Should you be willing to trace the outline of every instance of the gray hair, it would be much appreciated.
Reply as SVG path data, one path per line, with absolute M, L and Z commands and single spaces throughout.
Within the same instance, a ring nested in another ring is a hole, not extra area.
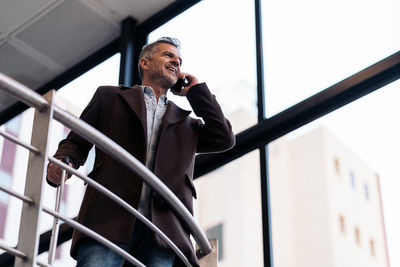
M 180 42 L 178 39 L 170 37 L 162 37 L 157 40 L 151 43 L 144 46 L 143 47 L 139 56 L 138 69 L 140 78 L 142 78 L 143 72 L 143 71 L 140 65 L 140 61 L 142 58 L 146 58 L 150 60 L 152 60 L 153 56 L 154 53 L 158 51 L 158 45 L 161 43 L 165 43 L 170 44 L 174 46 L 179 49 L 180 49 Z

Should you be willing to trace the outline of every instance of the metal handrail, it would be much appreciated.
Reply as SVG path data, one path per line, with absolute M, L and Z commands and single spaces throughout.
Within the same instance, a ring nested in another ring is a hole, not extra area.
M 11 254 L 17 257 L 19 257 L 23 259 L 26 259 L 27 257 L 27 255 L 23 252 L 11 247 L 6 245 L 2 242 L 0 240 L 0 249 L 2 249 Z
M 206 237 L 194 220 L 191 214 L 183 204 L 162 181 L 149 170 L 139 161 L 119 145 L 97 130 L 88 124 L 60 108 L 54 105 L 54 118 L 87 140 L 95 145 L 109 155 L 120 162 L 136 174 L 155 191 L 162 196 L 175 212 L 187 226 L 200 248 L 200 254 L 206 254 L 211 252 L 211 246 Z M 0 88 L 15 97 L 29 105 L 41 110 L 45 109 L 48 105 L 47 101 L 39 94 L 0 72 Z
M 33 204 L 33 200 L 30 198 L 13 190 L 12 190 L 1 185 L 0 186 L 0 190 L 5 192 L 25 202 L 29 204 Z
M 147 267 L 144 265 L 127 252 L 116 245 L 102 236 L 98 234 L 90 229 L 77 222 L 66 217 L 45 207 L 43 207 L 43 211 L 63 221 L 67 224 L 83 233 L 88 236 L 96 240 L 106 246 L 110 248 L 122 256 L 130 262 L 136 266 L 143 267 Z
M 183 262 L 187 266 L 192 266 L 184 255 L 168 237 L 156 226 L 144 216 L 125 201 L 109 190 L 89 177 L 82 174 L 73 168 L 59 160 L 53 157 L 49 157 L 49 161 L 66 170 L 70 173 L 76 176 L 81 179 L 89 185 L 114 201 L 124 208 L 157 234 L 162 240 L 166 242 L 177 255 Z
M 0 130 L 0 135 L 9 140 L 23 147 L 36 154 L 40 153 L 40 151 L 36 148 L 22 141 L 11 134 L 8 133 L 4 131 Z
M 26 260 L 28 256 L 23 252 L 20 251 L 16 249 L 6 245 L 0 241 L 0 249 L 2 249 L 9 253 L 11 253 L 10 254 L 23 259 Z M 39 259 L 38 258 L 36 262 L 38 266 L 44 267 L 48 267 L 51 266 L 41 260 Z

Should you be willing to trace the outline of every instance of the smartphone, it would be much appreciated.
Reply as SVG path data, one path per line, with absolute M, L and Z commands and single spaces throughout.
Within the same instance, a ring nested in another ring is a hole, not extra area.
M 182 90 L 183 89 L 185 80 L 181 78 L 178 78 L 177 82 L 171 87 L 171 90 L 176 91 L 174 92 L 180 93 Z

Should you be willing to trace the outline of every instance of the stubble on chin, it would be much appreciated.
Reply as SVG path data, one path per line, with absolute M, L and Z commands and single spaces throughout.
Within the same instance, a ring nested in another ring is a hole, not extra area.
M 172 76 L 174 75 L 169 75 L 164 73 L 163 77 L 166 83 L 166 86 L 169 88 L 173 86 L 177 81 L 177 77 Z
M 160 81 L 165 88 L 170 88 L 176 83 L 178 78 L 173 75 L 162 70 L 160 70 L 150 74 L 150 76 L 151 80 L 156 81 Z

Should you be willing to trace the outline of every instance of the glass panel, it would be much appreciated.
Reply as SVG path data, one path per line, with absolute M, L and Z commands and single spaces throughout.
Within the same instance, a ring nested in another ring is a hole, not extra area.
M 223 267 L 241 267 L 246 266 L 259 267 L 263 266 L 262 222 L 261 211 L 260 169 L 259 166 L 259 151 L 256 150 L 210 173 L 195 180 L 198 195 L 198 199 L 195 203 L 195 216 L 197 221 L 205 232 L 218 227 L 222 230 L 221 236 L 222 240 L 222 256 L 218 266 Z
M 400 128 L 396 122 L 400 109 L 397 102 L 400 97 L 400 80 L 391 84 L 319 119 L 269 144 L 269 155 L 272 221 L 274 257 L 276 267 L 311 267 L 330 266 L 334 267 L 353 266 L 389 266 L 388 254 L 390 257 L 390 266 L 400 266 L 400 258 L 398 251 L 400 244 L 400 217 L 398 211 L 400 179 L 398 169 L 398 159 Z
M 216 96 L 227 116 L 231 121 L 235 134 L 257 123 L 256 98 L 256 71 L 255 48 L 254 11 L 254 1 L 226 0 L 203 0 L 190 9 L 151 33 L 148 41 L 154 41 L 163 36 L 177 37 L 181 42 L 182 47 L 181 52 L 183 60 L 182 70 L 195 75 L 201 81 L 206 82 L 210 89 Z M 176 97 L 169 93 L 168 97 L 185 109 L 191 109 L 189 104 L 181 97 Z M 229 12 L 220 13 L 229 10 Z
M 70 108 L 69 112 L 78 113 L 78 116 L 86 106 L 99 86 L 106 85 L 118 85 L 120 54 L 118 53 L 108 59 L 72 81 L 61 88 L 57 92 L 56 104 L 61 106 Z
M 369 0 L 365 1 L 353 0 L 322 1 L 316 0 L 310 0 L 302 1 L 290 0 L 288 1 L 262 1 L 263 36 L 264 42 L 264 61 L 266 92 L 266 104 L 267 116 L 269 117 L 369 66 L 394 53 L 400 49 L 400 38 L 399 33 L 400 17 L 397 13 L 400 9 L 400 0 Z
M 19 130 L 20 120 L 19 116 L 18 116 L 5 123 L 7 132 L 14 134 L 18 133 Z

